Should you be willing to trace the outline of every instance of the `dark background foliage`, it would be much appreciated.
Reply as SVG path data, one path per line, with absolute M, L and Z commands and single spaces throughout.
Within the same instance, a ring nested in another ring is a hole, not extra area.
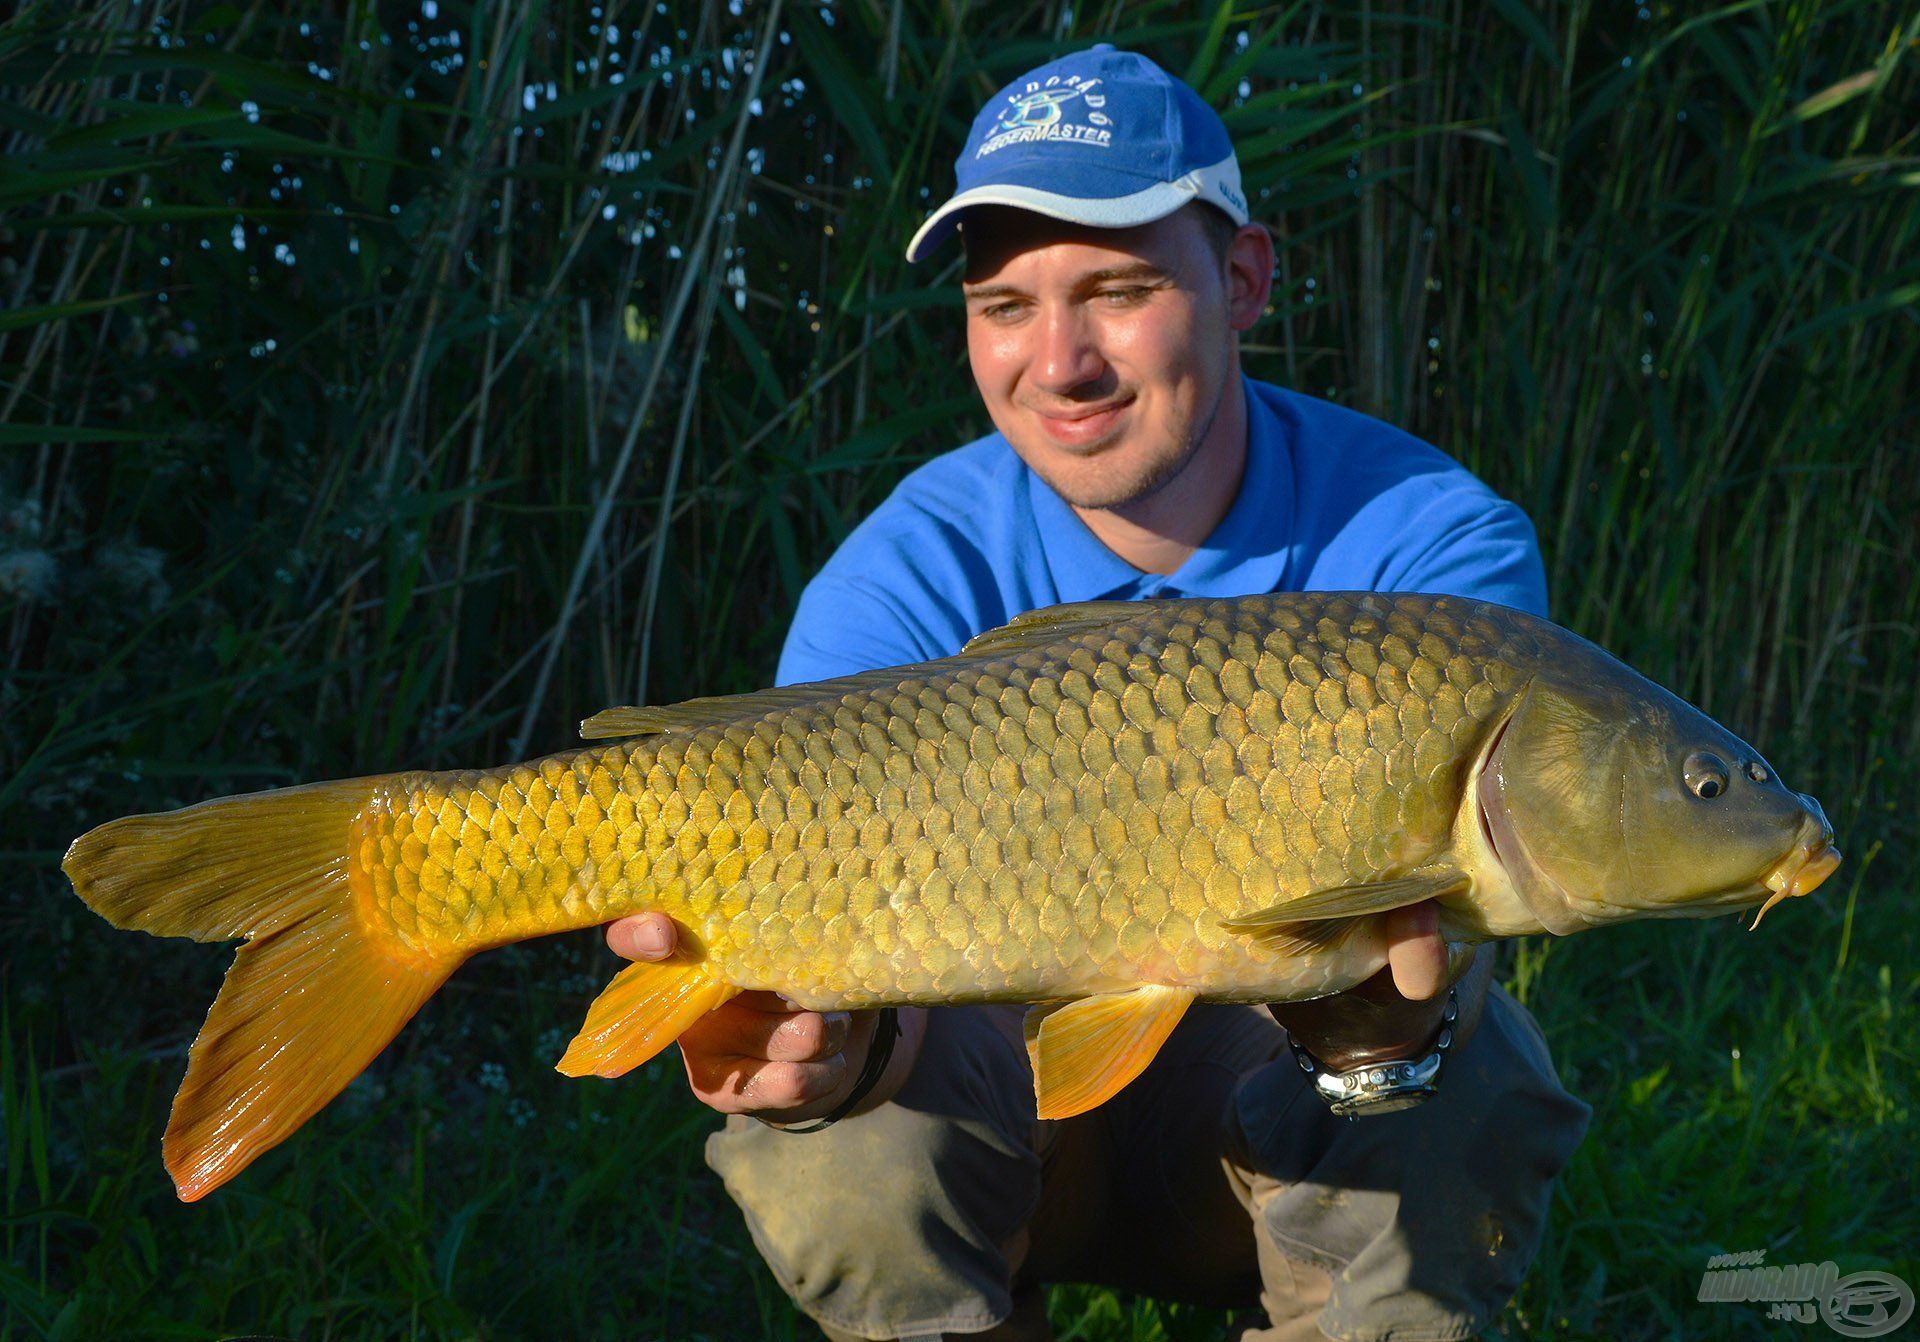
M 927 3 L 349 3 L 30 3 L 0 23 L 0 656 L 0 818 L 7 1255 L 0 1276 L 5 1335 L 791 1336 L 797 1326 L 698 1160 L 699 1112 L 664 1063 L 623 1085 L 565 1084 L 546 1070 L 612 962 L 586 937 L 512 949 L 471 965 L 360 1084 L 279 1153 L 201 1207 L 174 1206 L 156 1157 L 166 1099 L 227 954 L 112 933 L 68 895 L 54 863 L 70 837 L 110 816 L 310 778 L 512 758 L 565 748 L 587 712 L 762 685 L 806 576 L 909 466 L 986 428 L 965 370 L 952 265 L 904 266 L 904 237 L 951 182 L 950 160 L 980 99 L 1025 67 L 1100 35 L 1157 56 L 1225 111 L 1257 210 L 1281 242 L 1274 308 L 1246 342 L 1251 372 L 1395 421 L 1460 457 L 1537 519 L 1559 617 L 1762 741 L 1782 772 L 1826 801 L 1851 860 L 1818 900 L 1781 910 L 1750 938 L 1724 924 L 1645 927 L 1508 949 L 1505 977 L 1543 1019 L 1569 1081 L 1599 1109 L 1535 1273 L 1499 1328 L 1561 1336 L 1760 1335 L 1758 1309 L 1692 1302 L 1704 1255 L 1729 1248 L 1913 1271 L 1914 932 L 1920 462 L 1915 16 L 1900 4 L 1241 6 Z M 1063 1337 L 1219 1337 L 1217 1316 L 1068 1290 L 1054 1300 Z

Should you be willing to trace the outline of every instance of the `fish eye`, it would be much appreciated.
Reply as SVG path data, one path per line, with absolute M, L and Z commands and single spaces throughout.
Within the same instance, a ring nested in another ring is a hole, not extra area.
M 1752 782 L 1763 784 L 1769 781 L 1770 775 L 1765 766 L 1756 761 L 1749 761 L 1745 766 L 1745 772 Z
M 1712 800 L 1724 794 L 1729 782 L 1727 766 L 1716 756 L 1709 752 L 1697 751 L 1688 756 L 1685 762 L 1683 776 L 1687 786 L 1697 796 L 1706 800 Z

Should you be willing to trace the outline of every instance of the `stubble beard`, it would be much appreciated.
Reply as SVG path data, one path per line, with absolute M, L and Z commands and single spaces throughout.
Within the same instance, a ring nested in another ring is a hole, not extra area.
M 1070 505 L 1079 509 L 1115 511 L 1121 513 L 1150 499 L 1187 469 L 1212 430 L 1226 392 L 1227 379 L 1223 379 L 1220 395 L 1216 397 L 1203 423 L 1187 434 L 1181 451 L 1150 462 L 1146 470 L 1129 477 L 1105 478 L 1096 474 L 1094 478 L 1075 481 L 1049 479 L 1043 474 L 1042 479 Z

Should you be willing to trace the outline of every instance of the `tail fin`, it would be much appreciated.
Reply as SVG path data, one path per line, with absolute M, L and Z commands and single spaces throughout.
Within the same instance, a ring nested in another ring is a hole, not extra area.
M 182 1201 L 194 1201 L 225 1182 L 304 1123 L 363 1070 L 464 958 L 430 959 L 369 938 L 356 917 L 349 877 L 351 823 L 374 795 L 378 779 L 360 779 L 219 799 L 170 813 L 129 817 L 99 827 L 74 842 L 62 865 L 82 900 L 116 926 L 199 940 L 246 938 L 190 1051 L 186 1077 L 175 1099 L 162 1149 Z

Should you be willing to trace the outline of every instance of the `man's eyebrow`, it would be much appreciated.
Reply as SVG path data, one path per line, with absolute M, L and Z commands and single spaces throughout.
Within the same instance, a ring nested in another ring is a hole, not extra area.
M 1153 263 L 1143 261 L 1091 271 L 1077 278 L 1076 287 L 1085 289 L 1112 282 L 1150 280 L 1163 281 L 1173 279 L 1167 270 Z M 1005 284 L 967 285 L 963 283 L 963 294 L 968 299 L 992 299 L 1011 296 L 1024 296 L 1025 291 L 1016 286 Z
M 1090 286 L 1118 281 L 1137 280 L 1165 280 L 1173 278 L 1164 268 L 1149 262 L 1142 261 L 1126 265 L 1108 268 L 1090 272 L 1080 279 L 1081 286 Z

